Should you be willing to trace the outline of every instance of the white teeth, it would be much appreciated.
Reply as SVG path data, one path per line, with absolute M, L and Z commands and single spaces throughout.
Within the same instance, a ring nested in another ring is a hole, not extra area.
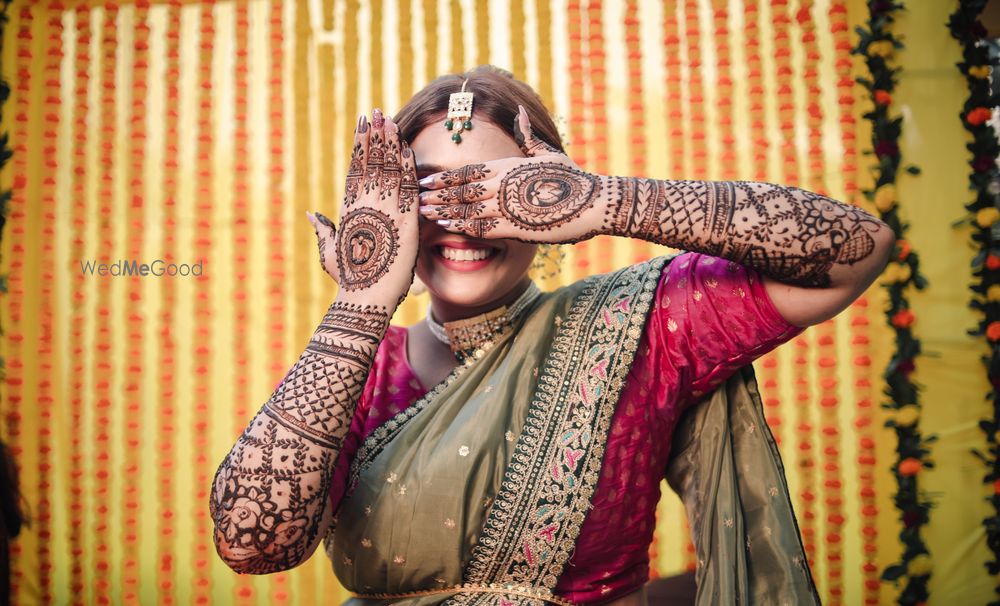
M 493 254 L 493 249 L 458 249 L 445 246 L 442 246 L 441 253 L 444 258 L 454 261 L 476 261 L 485 259 L 489 257 Z

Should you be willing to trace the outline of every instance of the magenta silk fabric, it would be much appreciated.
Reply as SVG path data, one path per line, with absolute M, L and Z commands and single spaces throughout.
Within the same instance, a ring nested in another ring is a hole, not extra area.
M 712 391 L 736 370 L 803 331 L 786 322 L 774 308 L 756 271 L 722 259 L 695 253 L 683 253 L 667 264 L 659 282 L 654 303 L 612 421 L 599 482 L 572 557 L 556 585 L 556 593 L 576 603 L 595 604 L 617 598 L 638 589 L 649 579 L 648 549 L 655 529 L 655 511 L 670 450 L 672 433 L 682 411 Z M 331 496 L 335 510 L 345 492 L 350 464 L 361 442 L 376 428 L 427 393 L 406 360 L 406 328 L 391 325 L 381 345 L 335 468 Z

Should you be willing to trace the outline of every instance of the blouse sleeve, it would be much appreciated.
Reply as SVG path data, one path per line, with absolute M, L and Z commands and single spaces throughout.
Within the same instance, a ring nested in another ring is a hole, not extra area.
M 647 326 L 647 335 L 656 365 L 658 379 L 673 382 L 673 388 L 666 391 L 675 395 L 670 408 L 683 408 L 696 402 L 723 382 L 738 369 L 805 330 L 787 322 L 774 307 L 756 270 L 716 257 L 695 253 L 683 253 L 668 263 L 661 276 Z

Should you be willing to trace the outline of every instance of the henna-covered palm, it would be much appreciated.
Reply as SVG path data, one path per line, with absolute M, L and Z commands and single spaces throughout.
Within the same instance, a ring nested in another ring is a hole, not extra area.
M 483 238 L 511 238 L 529 242 L 550 243 L 576 242 L 596 235 L 606 215 L 607 200 L 599 178 L 579 169 L 569 157 L 534 136 L 526 112 L 520 107 L 515 126 L 516 139 L 526 158 L 507 158 L 481 164 L 474 164 L 430 176 L 420 183 L 428 190 L 421 195 L 421 213 L 430 220 L 438 220 L 445 229 Z
M 418 216 L 414 207 L 418 192 L 415 162 L 409 147 L 399 137 L 398 127 L 376 109 L 371 125 L 362 117 L 356 132 L 339 229 L 321 213 L 309 216 L 317 235 L 321 264 L 340 286 L 339 300 L 383 301 L 386 305 L 399 304 L 413 280 L 418 244 Z

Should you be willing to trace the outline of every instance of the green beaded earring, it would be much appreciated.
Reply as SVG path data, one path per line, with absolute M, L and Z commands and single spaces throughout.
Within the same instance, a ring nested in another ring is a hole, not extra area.
M 461 133 L 472 129 L 471 115 L 473 103 L 473 93 L 465 91 L 468 80 L 466 79 L 463 83 L 461 92 L 451 94 L 449 98 L 449 104 L 447 118 L 444 124 L 445 128 L 453 133 L 451 138 L 456 144 L 460 144 L 462 139 Z

